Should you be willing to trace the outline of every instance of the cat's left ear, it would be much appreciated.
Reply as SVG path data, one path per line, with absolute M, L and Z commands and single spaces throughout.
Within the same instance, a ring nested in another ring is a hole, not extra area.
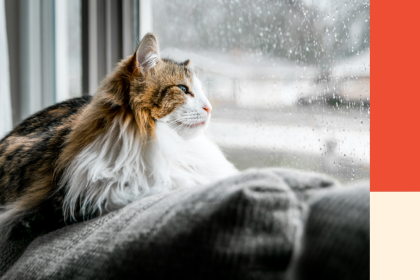
M 153 34 L 148 32 L 143 38 L 139 44 L 135 54 L 137 65 L 140 69 L 141 73 L 145 76 L 147 76 L 148 71 L 154 67 L 160 60 L 160 52 L 157 37 Z

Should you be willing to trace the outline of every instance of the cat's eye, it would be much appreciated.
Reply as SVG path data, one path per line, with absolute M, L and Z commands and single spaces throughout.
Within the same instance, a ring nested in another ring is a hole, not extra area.
M 188 92 L 188 88 L 187 87 L 182 85 L 178 85 L 177 87 L 182 90 L 185 94 L 186 94 L 190 93 Z

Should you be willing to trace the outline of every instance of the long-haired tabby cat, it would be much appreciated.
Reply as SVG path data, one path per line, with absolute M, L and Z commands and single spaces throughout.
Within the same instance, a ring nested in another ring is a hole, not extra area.
M 120 208 L 143 196 L 180 187 L 203 185 L 237 172 L 234 166 L 227 161 L 216 145 L 205 136 L 203 132 L 209 123 L 212 107 L 203 92 L 201 84 L 186 60 L 182 63 L 160 58 L 157 38 L 152 34 L 147 34 L 141 41 L 134 55 L 120 62 L 112 73 L 104 79 L 94 96 L 72 99 L 45 109 L 28 118 L 0 141 L 0 232 L 4 238 L 13 230 L 32 230 L 35 226 L 40 230 L 57 227 L 69 221 L 78 221 Z

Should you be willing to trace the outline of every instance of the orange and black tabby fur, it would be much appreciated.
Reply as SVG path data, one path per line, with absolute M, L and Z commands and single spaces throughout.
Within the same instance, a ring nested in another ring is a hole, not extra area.
M 54 175 L 57 165 L 57 161 L 65 146 L 65 142 L 74 128 L 81 110 L 91 101 L 92 97 L 82 97 L 57 104 L 39 112 L 24 121 L 0 141 L 0 212 L 12 211 L 16 219 L 2 222 L 11 224 L 2 226 L 3 231 L 12 226 L 19 220 L 20 224 L 19 230 L 29 229 L 32 225 L 32 221 L 43 219 L 50 221 L 55 220 L 58 224 L 42 223 L 37 221 L 34 225 L 40 228 L 36 230 L 52 228 L 62 225 L 64 221 L 60 217 L 61 215 L 59 209 L 62 199 L 62 193 L 55 196 L 50 196 L 57 187 L 59 177 Z
M 63 226 L 67 222 L 64 217 L 62 208 L 65 189 L 58 187 L 66 169 L 81 151 L 112 126 L 114 118 L 120 118 L 128 130 L 135 131 L 145 143 L 154 137 L 155 120 L 164 117 L 186 101 L 187 96 L 173 85 L 191 83 L 192 75 L 191 71 L 187 66 L 189 62 L 179 63 L 170 60 L 162 59 L 152 70 L 147 63 L 142 65 L 140 56 L 150 50 L 157 41 L 153 34 L 148 34 L 141 42 L 135 54 L 120 62 L 115 69 L 101 84 L 95 96 L 76 98 L 50 107 L 33 115 L 24 121 L 0 141 L 0 234 L 7 235 L 11 232 L 33 231 L 44 232 Z M 82 219 L 81 214 L 76 214 L 76 218 Z

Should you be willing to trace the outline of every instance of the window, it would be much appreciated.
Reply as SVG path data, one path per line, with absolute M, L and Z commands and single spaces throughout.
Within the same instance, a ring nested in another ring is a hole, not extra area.
M 153 30 L 159 37 L 164 55 L 180 61 L 190 58 L 203 82 L 213 105 L 211 131 L 215 140 L 222 146 L 229 159 L 240 168 L 276 166 L 290 167 L 327 173 L 347 182 L 369 178 L 370 154 L 370 50 L 370 2 L 361 0 L 341 1 L 324 0 L 320 1 L 302 0 L 280 1 L 261 0 L 257 1 L 243 0 L 189 0 L 175 1 L 155 0 L 153 4 Z

